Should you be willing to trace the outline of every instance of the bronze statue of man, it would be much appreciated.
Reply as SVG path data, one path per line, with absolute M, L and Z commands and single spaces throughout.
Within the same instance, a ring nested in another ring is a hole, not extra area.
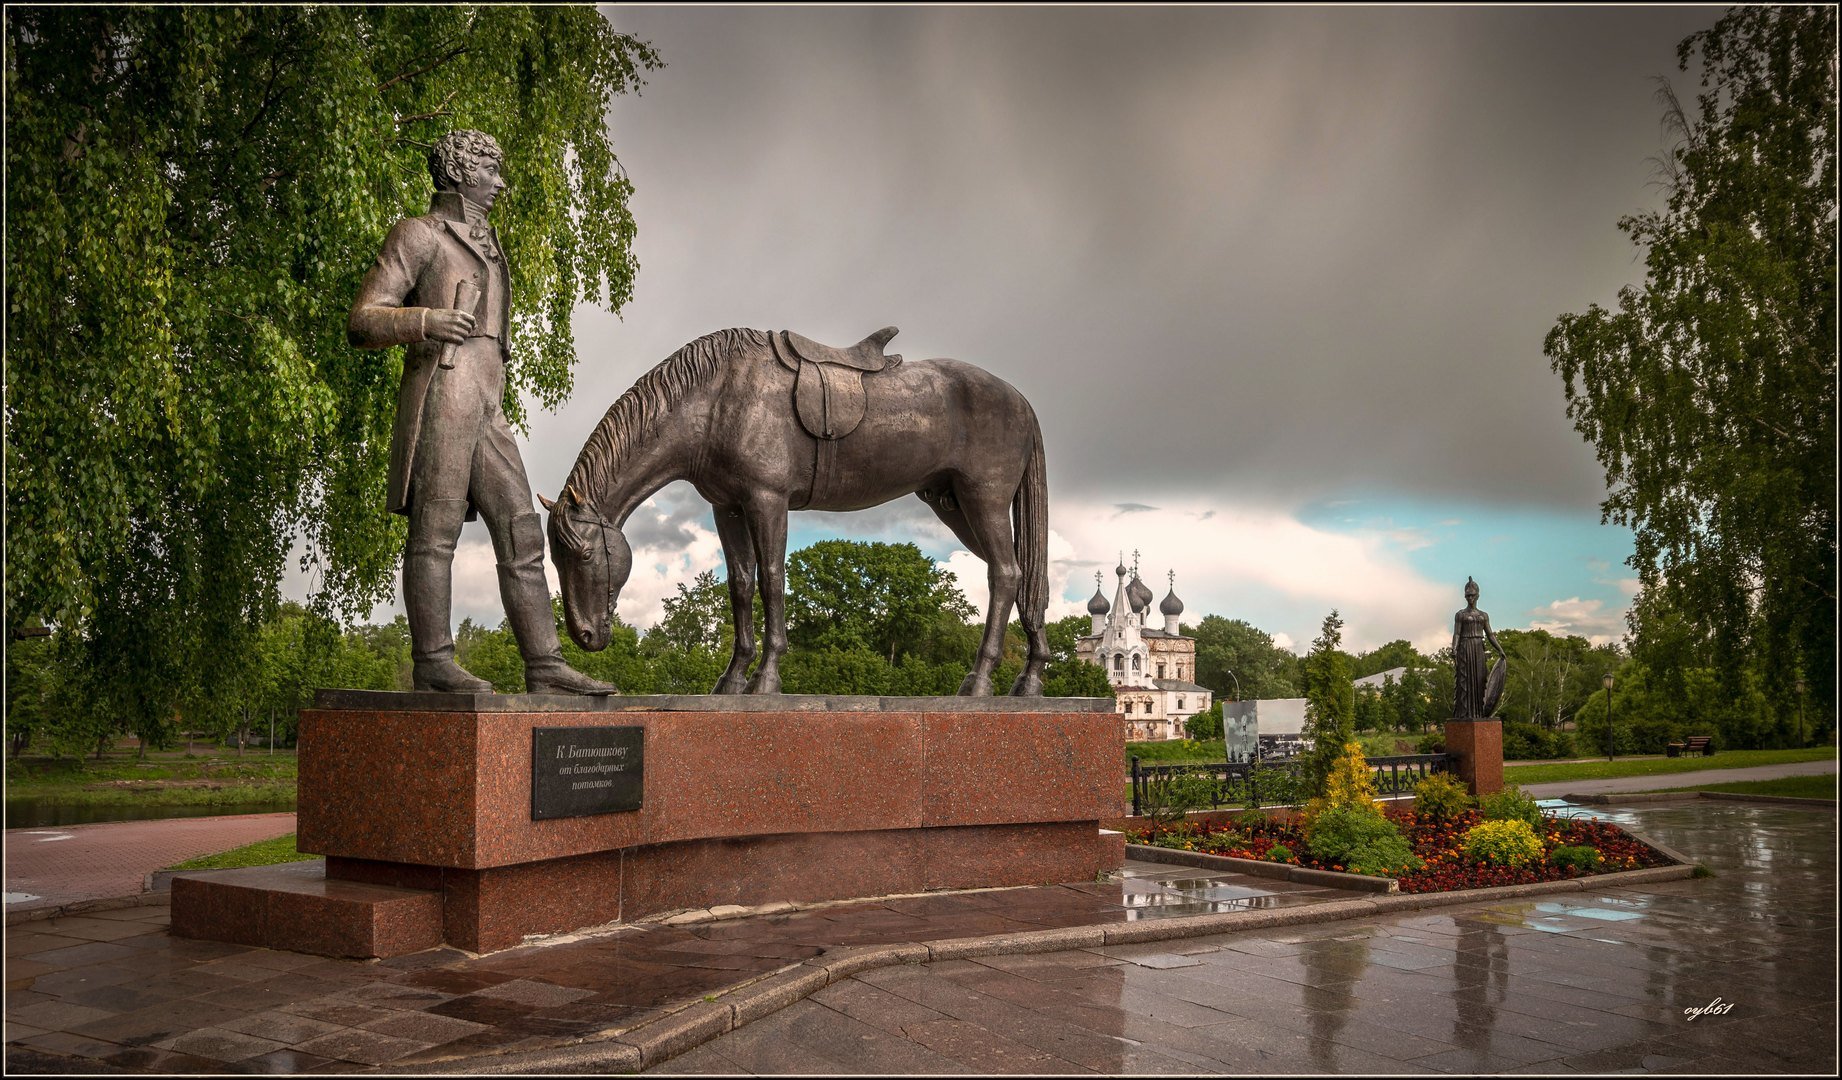
M 1495 650 L 1501 662 L 1505 655 L 1492 630 L 1487 613 L 1476 608 L 1480 588 L 1469 576 L 1464 590 L 1467 606 L 1455 614 L 1452 650 L 1455 679 L 1455 702 L 1453 716 L 1454 720 L 1479 720 L 1488 718 L 1496 703 L 1491 698 L 1488 685 L 1491 672 L 1485 646 Z
M 544 536 L 520 454 L 501 408 L 508 351 L 509 285 L 506 260 L 487 215 L 501 190 L 503 153 L 492 136 L 459 129 L 439 139 L 428 157 L 435 190 L 428 215 L 402 219 L 391 229 L 352 306 L 347 334 L 352 345 L 370 350 L 409 345 L 398 395 L 388 474 L 388 510 L 410 517 L 403 572 L 403 597 L 411 633 L 416 690 L 490 694 L 493 686 L 456 665 L 450 613 L 452 559 L 463 522 L 483 515 L 495 549 L 502 601 L 525 663 L 528 693 L 613 694 L 615 688 L 571 670 L 561 655 L 543 564 Z

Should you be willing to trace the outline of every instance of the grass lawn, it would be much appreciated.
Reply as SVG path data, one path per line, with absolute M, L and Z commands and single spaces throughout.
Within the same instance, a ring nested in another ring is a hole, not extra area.
M 302 854 L 296 850 L 296 834 L 288 834 L 271 840 L 261 841 L 216 854 L 199 857 L 165 868 L 171 870 L 223 869 L 265 865 L 322 858 L 322 856 Z
M 1166 741 L 1127 742 L 1124 765 L 1129 768 L 1131 757 L 1138 757 L 1142 764 L 1169 764 L 1186 763 L 1215 764 L 1226 760 L 1225 744 L 1222 740 L 1198 741 L 1183 739 Z
M 297 764 L 295 752 L 249 750 L 239 757 L 235 751 L 199 744 L 191 754 L 182 749 L 150 752 L 144 762 L 133 749 L 109 751 L 100 760 L 90 756 L 82 759 L 26 756 L 6 762 L 5 777 L 7 798 L 25 798 L 70 805 L 127 805 L 204 806 L 266 803 L 291 804 L 296 796 Z
M 1687 787 L 1658 789 L 1665 791 L 1706 791 L 1741 794 L 1780 796 L 1832 800 L 1837 800 L 1837 777 L 1834 773 L 1753 781 L 1745 781 Z
M 1711 757 L 1650 758 L 1622 759 L 1610 762 L 1603 761 L 1505 766 L 1504 782 L 1522 785 L 1562 781 L 1689 773 L 1706 770 L 1837 759 L 1837 747 L 1827 746 L 1802 749 L 1718 751 Z

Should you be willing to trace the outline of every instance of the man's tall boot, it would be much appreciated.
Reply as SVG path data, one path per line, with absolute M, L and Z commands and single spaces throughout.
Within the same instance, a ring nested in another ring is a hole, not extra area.
M 539 517 L 534 512 L 514 516 L 503 537 L 494 536 L 502 601 L 525 663 L 527 693 L 606 695 L 619 693 L 617 688 L 573 670 L 563 658 L 543 566 L 544 534 Z
M 403 579 L 403 598 L 412 639 L 413 683 L 415 690 L 462 693 L 494 693 L 493 685 L 463 670 L 456 662 L 450 612 L 452 559 L 468 505 L 465 500 L 427 500 L 412 507 L 409 536 L 405 552 Z

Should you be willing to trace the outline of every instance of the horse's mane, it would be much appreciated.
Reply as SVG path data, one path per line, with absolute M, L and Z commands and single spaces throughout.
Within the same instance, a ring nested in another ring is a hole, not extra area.
M 637 443 L 646 438 L 686 394 L 704 383 L 739 346 L 768 346 L 767 333 L 740 327 L 711 332 L 686 344 L 641 377 L 613 403 L 586 442 L 565 484 L 584 500 L 602 489 Z

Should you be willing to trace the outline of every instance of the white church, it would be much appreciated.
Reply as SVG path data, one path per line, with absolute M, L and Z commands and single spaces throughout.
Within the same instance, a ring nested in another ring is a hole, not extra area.
M 1185 720 L 1210 708 L 1213 692 L 1195 683 L 1196 640 L 1178 633 L 1183 604 L 1174 591 L 1174 570 L 1170 575 L 1170 590 L 1159 606 L 1163 628 L 1147 625 L 1153 593 L 1138 576 L 1136 565 L 1129 572 L 1121 558 L 1114 598 L 1110 603 L 1101 591 L 1102 574 L 1096 571 L 1096 592 L 1087 605 L 1092 621 L 1092 633 L 1077 640 L 1077 656 L 1104 668 L 1115 691 L 1117 712 L 1125 718 L 1128 741 L 1167 740 L 1186 738 Z

